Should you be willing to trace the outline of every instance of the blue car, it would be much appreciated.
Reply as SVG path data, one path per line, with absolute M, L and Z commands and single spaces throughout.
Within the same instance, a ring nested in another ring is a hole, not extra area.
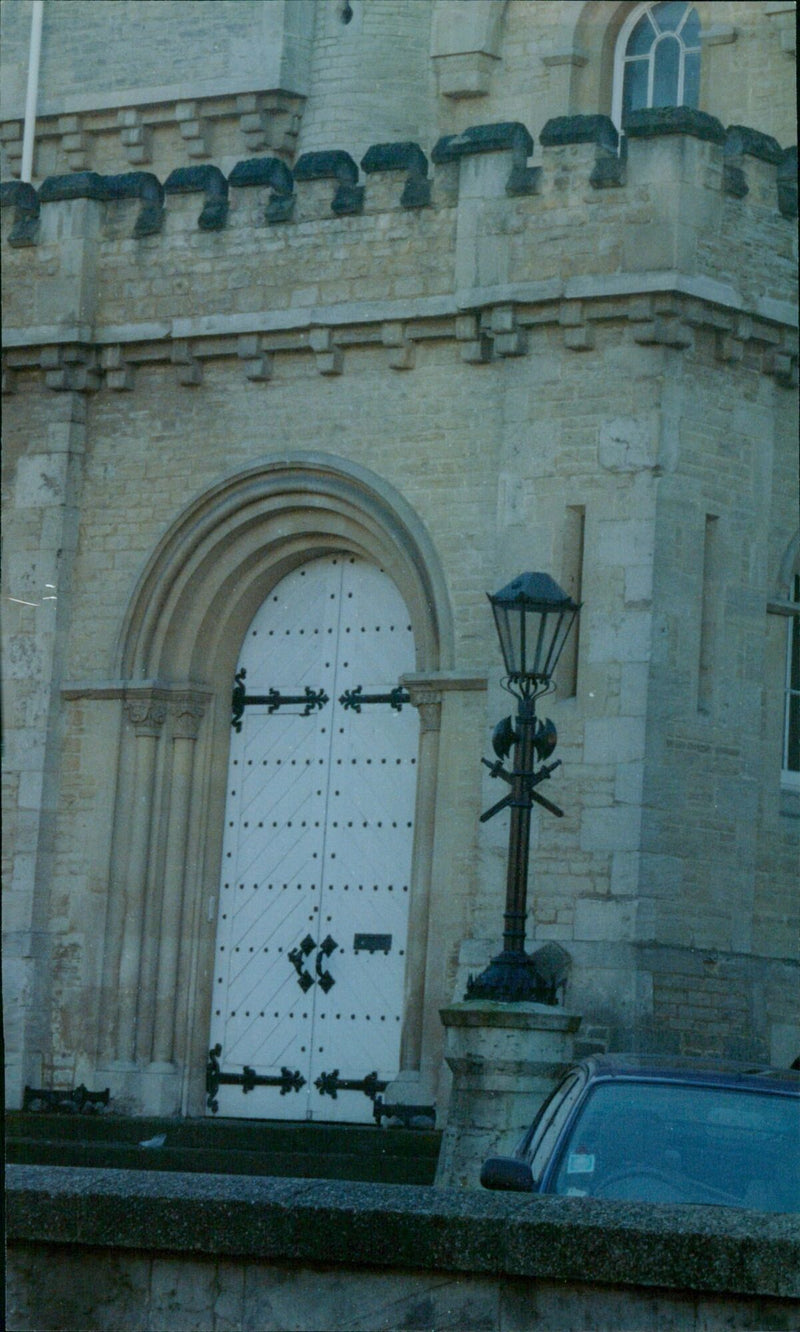
M 723 1061 L 623 1055 L 597 1055 L 573 1065 L 543 1105 L 513 1156 L 489 1158 L 482 1167 L 481 1182 L 485 1188 L 564 1196 L 666 1203 L 714 1204 L 774 1212 L 800 1212 L 800 1072 Z

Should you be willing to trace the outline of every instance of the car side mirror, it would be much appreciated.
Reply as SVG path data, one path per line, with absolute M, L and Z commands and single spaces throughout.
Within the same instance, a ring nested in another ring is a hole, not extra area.
M 505 1191 L 530 1192 L 534 1191 L 533 1177 L 530 1165 L 514 1157 L 496 1157 L 487 1159 L 481 1169 L 480 1184 L 487 1189 Z

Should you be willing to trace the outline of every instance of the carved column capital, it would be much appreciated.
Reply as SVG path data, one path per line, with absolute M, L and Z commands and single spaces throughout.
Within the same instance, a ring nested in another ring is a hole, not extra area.
M 137 736 L 160 736 L 167 714 L 167 706 L 163 700 L 149 696 L 125 699 L 125 710 L 127 719 L 134 728 Z
M 205 704 L 203 699 L 195 694 L 187 693 L 172 700 L 171 711 L 171 729 L 173 739 L 181 739 L 196 740 L 205 711 Z
M 442 694 L 441 690 L 412 684 L 409 688 L 410 702 L 419 712 L 421 732 L 440 731 Z

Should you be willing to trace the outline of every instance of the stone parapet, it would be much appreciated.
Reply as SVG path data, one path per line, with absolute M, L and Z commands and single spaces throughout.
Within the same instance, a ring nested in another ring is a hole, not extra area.
M 570 1329 L 581 1325 L 605 1329 L 659 1325 L 671 1332 L 721 1325 L 738 1329 L 791 1328 L 799 1294 L 800 1238 L 795 1217 L 714 1208 L 649 1205 L 436 1190 L 423 1187 L 11 1165 L 7 1177 L 8 1327 L 160 1329 L 192 1317 L 196 1326 L 211 1326 L 224 1314 L 227 1328 L 268 1330 L 306 1327 L 382 1329 L 396 1326 Z

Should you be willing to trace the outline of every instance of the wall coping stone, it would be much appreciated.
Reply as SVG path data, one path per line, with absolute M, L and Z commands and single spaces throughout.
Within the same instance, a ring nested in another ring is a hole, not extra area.
M 716 1207 L 636 1204 L 585 1199 L 535 1197 L 412 1186 L 84 1168 L 10 1165 L 7 1169 L 7 1242 L 89 1245 L 101 1248 L 244 1256 L 262 1260 L 290 1260 L 384 1269 L 441 1269 L 587 1283 L 785 1297 L 800 1295 L 800 1217 Z
M 479 153 L 509 150 L 522 157 L 527 157 L 532 153 L 534 145 L 532 137 L 522 122 L 500 122 L 470 127 L 461 133 L 440 137 L 431 153 L 431 160 L 436 164 L 458 160 L 462 157 Z
M 546 122 L 539 136 L 541 146 L 557 146 L 584 143 L 592 143 L 616 153 L 619 142 L 619 135 L 611 119 L 604 115 L 573 115 L 552 118 Z
M 720 121 L 712 115 L 684 106 L 679 107 L 652 108 L 629 112 L 623 124 L 623 131 L 630 138 L 648 138 L 666 135 L 681 134 L 724 145 L 726 134 Z

